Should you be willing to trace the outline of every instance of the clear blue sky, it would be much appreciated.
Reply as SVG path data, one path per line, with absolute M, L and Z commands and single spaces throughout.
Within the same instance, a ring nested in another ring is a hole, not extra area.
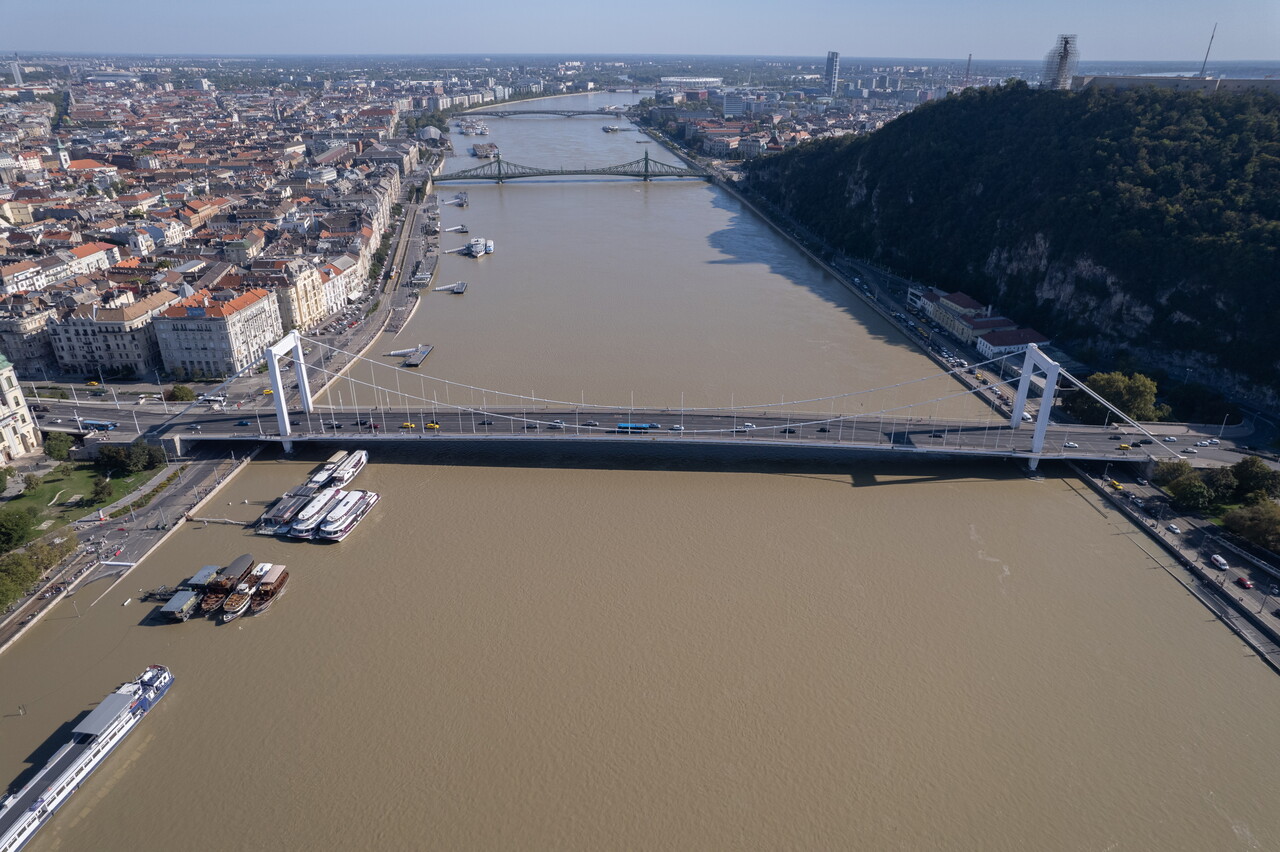
M 1280 0 L 967 0 L 873 0 L 812 0 L 800 4 L 758 0 L 651 0 L 622 6 L 596 0 L 468 0 L 448 4 L 423 0 L 376 0 L 366 3 L 332 0 L 229 0 L 132 0 L 126 3 L 104 3 L 99 0 L 28 0 L 1 4 L 0 51 L 45 50 L 116 53 L 313 54 L 659 53 L 818 56 L 835 49 L 848 56 L 999 59 L 1036 59 L 1047 53 L 1058 33 L 1077 33 L 1083 60 L 1180 60 L 1200 62 L 1214 22 L 1219 24 L 1212 57 L 1219 60 L 1280 60 Z

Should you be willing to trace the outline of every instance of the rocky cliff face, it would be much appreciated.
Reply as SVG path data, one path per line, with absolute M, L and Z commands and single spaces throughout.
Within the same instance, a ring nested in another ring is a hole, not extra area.
M 843 252 L 870 258 L 944 289 L 964 290 L 1105 366 L 1120 357 L 1182 378 L 1188 365 L 1205 381 L 1224 381 L 1260 398 L 1280 388 L 1280 357 L 1273 346 L 1280 324 L 1280 99 L 1260 95 L 1202 97 L 1162 91 L 1041 93 L 1020 84 L 965 93 L 919 109 L 869 136 L 816 143 L 749 163 L 746 186 Z

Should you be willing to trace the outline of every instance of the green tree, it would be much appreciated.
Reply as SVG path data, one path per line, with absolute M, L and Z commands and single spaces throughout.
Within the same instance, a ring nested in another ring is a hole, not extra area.
M 63 462 L 69 457 L 69 453 L 73 443 L 73 439 L 68 433 L 60 432 L 50 432 L 44 443 L 44 451 L 49 457 Z
M 1220 503 L 1228 501 L 1237 495 L 1238 481 L 1229 467 L 1210 468 L 1202 474 L 1202 480 L 1212 493 L 1213 503 Z
M 1131 418 L 1140 421 L 1155 421 L 1163 419 L 1170 413 L 1168 407 L 1156 403 L 1157 385 L 1153 379 L 1140 373 L 1127 374 L 1118 371 L 1106 373 L 1095 373 L 1086 380 L 1087 386 L 1097 394 Z M 1105 406 L 1086 393 L 1078 392 L 1071 397 L 1068 406 L 1071 413 L 1084 423 L 1104 423 L 1109 413 Z
M 95 463 L 101 470 L 108 474 L 115 470 L 128 470 L 128 451 L 118 446 L 99 446 Z
M 1233 532 L 1260 546 L 1274 550 L 1280 549 L 1280 504 L 1269 500 L 1260 504 L 1233 510 L 1223 517 L 1224 526 Z
M 1182 509 L 1197 511 L 1205 510 L 1211 505 L 1213 494 L 1207 485 L 1194 473 L 1190 473 L 1179 478 L 1170 483 L 1167 488 L 1174 503 Z
M 12 466 L 6 466 L 4 467 L 0 467 L 0 491 L 3 491 L 7 485 L 8 480 L 17 472 Z
M 1157 485 L 1163 486 L 1183 477 L 1194 473 L 1192 466 L 1185 460 L 1180 459 L 1175 461 L 1163 461 L 1157 463 L 1151 478 Z
M 112 481 L 104 477 L 100 476 L 93 481 L 93 489 L 91 495 L 91 501 L 94 503 L 102 503 L 110 500 L 114 492 L 114 485 Z
M 0 510 L 0 551 L 10 550 L 24 543 L 29 535 L 33 526 L 33 516 L 27 512 L 16 508 L 5 508 Z
M 1280 497 L 1280 472 L 1271 469 L 1262 460 L 1255 456 L 1247 456 L 1231 466 L 1231 471 L 1237 480 L 1239 493 L 1246 494 L 1256 491 L 1261 491 L 1272 497 Z
M 140 437 L 131 444 L 127 453 L 127 469 L 132 473 L 137 473 L 154 467 L 151 454 L 149 448 Z
M 24 488 L 24 494 L 29 494 L 35 491 L 42 483 L 42 478 L 38 475 L 33 473 L 29 473 L 24 476 L 23 482 Z
M 181 384 L 175 384 L 166 394 L 166 399 L 170 401 L 183 402 L 189 402 L 196 400 L 196 394 L 189 386 Z

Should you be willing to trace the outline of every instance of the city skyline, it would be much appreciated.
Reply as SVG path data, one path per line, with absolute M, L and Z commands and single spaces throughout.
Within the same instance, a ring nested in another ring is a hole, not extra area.
M 270 3 L 224 0 L 215 16 L 202 7 L 140 2 L 125 27 L 103 28 L 103 6 L 84 0 L 66 0 L 58 5 L 26 4 L 11 10 L 0 43 L 0 53 L 58 51 L 105 54 L 327 55 L 586 54 L 822 56 L 831 49 L 846 57 L 885 57 L 933 59 L 1030 60 L 1043 56 L 1059 33 L 1077 33 L 1084 61 L 1185 61 L 1199 67 L 1214 24 L 1218 25 L 1211 59 L 1225 62 L 1274 60 L 1280 39 L 1280 5 L 1264 0 L 1226 0 L 1210 8 L 1184 0 L 1168 0 L 1154 17 L 1148 5 L 1084 0 L 1071 4 L 998 0 L 979 5 L 923 0 L 913 8 L 909 25 L 897 10 L 883 5 L 859 7 L 822 0 L 805 15 L 782 16 L 758 0 L 735 3 L 718 0 L 692 6 L 660 0 L 638 12 L 602 18 L 598 7 L 578 0 L 564 0 L 530 18 L 526 6 L 503 0 L 486 3 L 484 16 L 428 14 L 410 0 L 386 0 L 375 15 L 352 17 L 349 6 L 328 0 Z M 820 19 L 822 34 L 812 25 Z

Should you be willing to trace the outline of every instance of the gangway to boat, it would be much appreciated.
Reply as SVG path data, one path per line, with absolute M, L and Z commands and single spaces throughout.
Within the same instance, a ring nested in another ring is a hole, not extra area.
M 469 232 L 467 227 L 464 223 L 459 225 L 443 229 L 447 232 L 454 232 L 467 233 Z

